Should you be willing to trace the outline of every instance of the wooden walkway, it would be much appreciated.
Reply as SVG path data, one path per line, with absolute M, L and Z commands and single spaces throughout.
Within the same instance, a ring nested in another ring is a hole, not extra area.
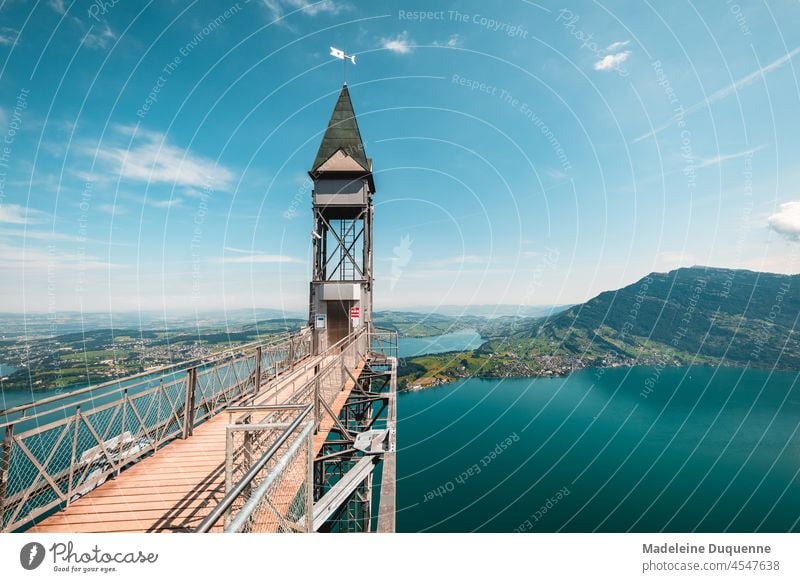
M 196 428 L 193 435 L 185 440 L 176 440 L 79 499 L 31 528 L 29 532 L 49 533 L 82 532 L 192 532 L 224 496 L 226 430 L 230 415 L 224 411 Z M 313 377 L 314 368 L 304 364 L 304 371 L 289 372 L 276 379 L 256 402 L 283 403 L 289 398 L 295 385 L 300 385 Z M 334 423 L 326 414 L 314 439 L 314 453 L 318 454 Z M 331 406 L 334 413 L 339 414 L 356 383 L 349 377 L 342 391 Z M 352 373 L 357 379 L 364 366 L 362 361 Z

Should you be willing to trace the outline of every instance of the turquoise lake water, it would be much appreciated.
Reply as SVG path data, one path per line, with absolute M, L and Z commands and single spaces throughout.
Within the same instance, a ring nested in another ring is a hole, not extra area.
M 468 350 L 478 348 L 484 342 L 477 330 L 470 329 L 465 329 L 443 335 L 417 338 L 411 337 L 402 337 L 399 341 L 399 357 L 410 357 L 427 354 L 432 354 L 460 350 Z
M 580 372 L 562 378 L 484 380 L 470 379 L 423 391 L 398 395 L 397 531 L 495 532 L 754 531 L 800 531 L 800 391 L 797 373 L 705 367 L 658 370 L 646 367 Z M 647 380 L 658 378 L 653 391 L 645 397 L 642 391 Z
M 17 370 L 18 370 L 18 368 L 5 364 L 0 363 L 0 377 L 9 375 Z

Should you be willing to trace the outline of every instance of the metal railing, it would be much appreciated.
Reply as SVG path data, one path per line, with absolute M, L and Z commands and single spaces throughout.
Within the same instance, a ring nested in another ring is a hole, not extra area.
M 248 408 L 247 423 L 237 423 L 227 426 L 226 459 L 226 491 L 232 492 L 230 504 L 226 504 L 224 530 L 230 532 L 286 532 L 303 531 L 297 526 L 313 509 L 313 445 L 314 423 L 310 416 L 313 405 L 268 405 Z M 253 415 L 264 416 L 257 420 Z
M 0 531 L 14 531 L 87 493 L 128 466 L 155 451 L 171 440 L 191 436 L 193 428 L 231 405 L 253 397 L 273 378 L 294 367 L 312 353 L 311 329 L 305 328 L 296 334 L 282 334 L 260 344 L 252 344 L 224 352 L 206 360 L 196 360 L 66 393 L 0 412 Z
M 391 330 L 386 330 L 375 328 L 369 332 L 369 341 L 370 349 L 373 354 L 379 354 L 389 358 L 398 358 L 398 332 Z
M 226 495 L 194 531 L 202 533 L 219 527 L 220 520 L 226 532 L 262 531 L 278 532 L 307 531 L 314 524 L 310 513 L 313 509 L 313 437 L 326 413 L 336 420 L 333 408 L 334 402 L 349 380 L 357 382 L 355 371 L 369 351 L 370 333 L 362 329 L 344 338 L 329 348 L 314 361 L 315 373 L 289 394 L 285 404 L 253 404 L 229 408 L 232 417 L 227 429 L 226 456 Z

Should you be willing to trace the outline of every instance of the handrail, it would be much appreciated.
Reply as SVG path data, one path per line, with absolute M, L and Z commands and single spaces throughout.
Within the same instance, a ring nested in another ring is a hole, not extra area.
M 162 375 L 167 372 L 180 372 L 199 364 L 204 366 L 211 365 L 230 357 L 236 357 L 241 352 L 260 347 L 272 347 L 296 336 L 305 335 L 311 329 L 307 326 L 303 326 L 298 332 L 286 332 L 269 337 L 266 341 L 258 341 L 233 348 L 204 357 L 199 357 L 181 362 L 160 367 L 143 372 L 65 392 L 61 394 L 0 410 L 0 416 L 4 416 L 25 411 L 31 408 L 44 406 L 55 402 L 117 385 L 122 382 L 153 376 Z M 0 423 L 0 428 L 6 426 L 12 422 Z M 122 390 L 129 387 L 117 387 L 117 389 Z M 113 390 L 107 393 L 112 394 Z
M 228 510 L 236 499 L 245 491 L 252 481 L 288 439 L 293 432 L 313 409 L 313 405 L 307 405 L 298 416 L 264 454 L 226 494 L 220 502 L 202 521 L 195 530 L 196 533 L 207 533 Z
M 325 358 L 334 354 L 337 350 L 340 352 L 354 343 L 363 335 L 368 332 L 363 329 L 359 329 L 342 338 L 334 344 L 328 347 L 324 352 L 305 364 L 292 372 L 298 376 L 301 376 L 313 367 L 317 367 L 324 363 Z M 294 389 L 293 393 L 290 398 L 305 390 L 308 386 L 313 384 L 316 380 L 313 378 L 304 383 L 300 388 Z M 250 400 L 258 396 L 269 396 L 268 392 L 251 395 Z M 330 367 L 330 363 L 321 368 L 320 372 L 326 371 Z
M 226 529 L 226 531 L 240 531 L 244 525 L 258 507 L 266 493 L 274 483 L 281 475 L 290 461 L 295 455 L 305 439 L 307 439 L 314 427 L 314 422 L 308 422 L 287 451 L 281 457 L 276 465 L 266 478 L 261 482 L 242 507 Z M 289 430 L 295 430 L 291 428 Z
M 4 411 L 13 415 L 0 425 L 0 531 L 13 531 L 53 509 L 67 504 L 175 438 L 189 438 L 194 427 L 266 387 L 260 380 L 274 369 L 276 376 L 311 354 L 310 328 L 304 327 L 299 332 L 271 337 L 253 349 L 252 345 L 229 350 L 193 367 L 194 360 L 168 367 L 166 373 L 149 372 L 103 384 L 89 387 Z M 34 413 L 24 414 L 35 406 Z

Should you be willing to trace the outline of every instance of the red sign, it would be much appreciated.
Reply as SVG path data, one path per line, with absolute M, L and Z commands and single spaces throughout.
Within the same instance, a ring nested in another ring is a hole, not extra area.
M 356 319 L 360 318 L 360 307 L 358 306 L 352 306 L 350 310 L 350 316 L 352 319 Z

